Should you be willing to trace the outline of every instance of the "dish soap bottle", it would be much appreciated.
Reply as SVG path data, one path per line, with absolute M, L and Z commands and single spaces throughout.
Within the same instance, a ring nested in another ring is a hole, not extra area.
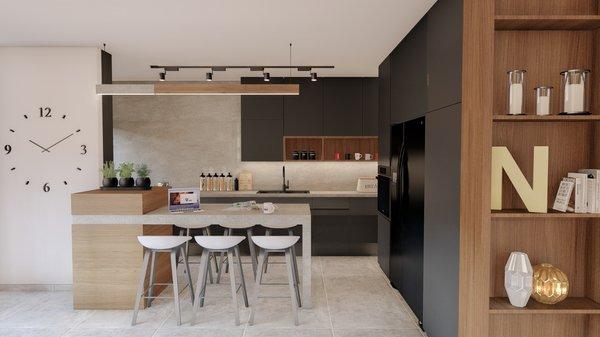
M 219 185 L 219 175 L 216 173 L 214 173 L 213 178 L 213 182 L 212 187 L 213 187 L 212 191 L 218 191 L 220 190 Z
M 207 176 L 206 175 L 205 183 L 206 187 L 206 191 L 212 191 L 212 176 L 209 172 Z
M 226 191 L 233 191 L 234 185 L 233 187 L 234 183 L 233 178 L 230 172 L 228 172 L 228 174 L 225 179 L 226 189 Z
M 222 172 L 219 177 L 219 191 L 226 191 L 225 176 Z
M 200 191 L 206 191 L 206 177 L 203 172 L 202 172 L 200 176 Z

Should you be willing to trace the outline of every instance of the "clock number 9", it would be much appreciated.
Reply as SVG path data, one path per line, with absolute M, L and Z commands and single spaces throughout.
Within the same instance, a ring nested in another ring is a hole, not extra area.
M 49 187 L 48 183 L 45 183 L 43 186 L 43 191 L 45 192 L 49 192 L 50 190 L 50 185 Z
M 81 145 L 81 153 L 79 154 L 83 155 L 87 154 L 87 149 L 86 145 Z
M 11 153 L 12 152 L 12 148 L 11 145 L 6 145 L 5 144 L 4 149 L 6 153 L 5 154 L 7 155 Z
M 51 108 L 49 107 L 40 107 L 39 109 L 40 113 L 40 117 L 52 117 L 51 112 Z

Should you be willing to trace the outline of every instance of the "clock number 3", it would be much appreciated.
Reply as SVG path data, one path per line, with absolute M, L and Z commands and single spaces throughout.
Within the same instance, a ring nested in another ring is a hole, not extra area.
M 11 153 L 12 152 L 12 148 L 11 145 L 6 145 L 4 146 L 5 154 L 7 155 Z
M 48 183 L 45 183 L 43 186 L 43 191 L 45 192 L 49 192 L 50 190 L 50 185 L 49 187 Z
M 86 145 L 81 145 L 81 150 L 80 154 L 83 155 L 87 154 L 87 149 Z
M 49 107 L 39 107 L 40 117 L 44 117 L 49 118 L 47 117 L 52 117 L 51 112 L 51 108 Z

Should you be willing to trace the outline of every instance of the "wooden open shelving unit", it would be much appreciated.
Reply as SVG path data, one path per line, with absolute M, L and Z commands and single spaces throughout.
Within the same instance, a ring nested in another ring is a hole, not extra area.
M 285 161 L 312 162 L 318 161 L 335 162 L 377 162 L 376 156 L 370 161 L 365 160 L 365 154 L 368 153 L 375 156 L 378 151 L 378 137 L 370 136 L 285 136 L 283 140 L 284 144 L 283 147 L 284 151 L 283 156 Z M 293 160 L 292 155 L 293 151 L 315 151 L 317 156 L 317 160 Z M 361 153 L 363 156 L 361 160 L 354 160 L 354 153 Z M 345 160 L 344 155 L 349 152 L 353 157 L 349 160 Z M 335 160 L 335 154 L 338 151 L 341 155 L 341 160 Z
M 492 129 L 492 146 L 507 146 L 528 179 L 532 179 L 533 146 L 549 146 L 549 171 L 548 206 L 552 205 L 560 180 L 569 172 L 582 168 L 600 168 L 600 22 L 598 0 L 528 0 L 495 0 L 494 33 Z M 503 211 L 490 212 L 489 245 L 490 262 L 489 271 L 489 337 L 532 337 L 536 336 L 555 337 L 600 337 L 600 214 L 578 214 L 549 211 L 543 214 L 528 212 L 507 177 L 503 181 Z M 531 299 L 526 308 L 517 308 L 510 305 L 504 287 L 504 266 L 511 251 L 522 251 L 528 254 L 533 265 L 545 262 L 551 263 L 565 272 L 570 282 L 569 298 L 556 305 L 543 305 Z M 565 69 L 591 68 L 591 116 L 571 116 L 557 115 L 562 97 L 559 73 Z M 513 69 L 526 69 L 524 109 L 528 116 L 507 116 L 507 71 Z M 554 87 L 551 116 L 535 116 L 534 86 L 549 85 Z

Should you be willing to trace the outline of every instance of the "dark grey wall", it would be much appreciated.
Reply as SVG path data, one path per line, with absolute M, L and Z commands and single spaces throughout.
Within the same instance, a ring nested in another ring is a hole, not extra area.
M 429 337 L 458 337 L 458 311 L 460 228 L 460 162 L 461 156 L 460 149 L 461 103 L 430 112 L 426 116 L 425 200 L 424 239 L 424 292 L 423 305 L 424 311 L 423 326 Z
M 102 115 L 103 149 L 103 161 L 113 161 L 114 156 L 113 145 L 113 97 L 105 95 L 106 96 L 102 96 Z M 101 51 L 101 58 L 102 84 L 112 84 L 112 56 L 105 51 Z

